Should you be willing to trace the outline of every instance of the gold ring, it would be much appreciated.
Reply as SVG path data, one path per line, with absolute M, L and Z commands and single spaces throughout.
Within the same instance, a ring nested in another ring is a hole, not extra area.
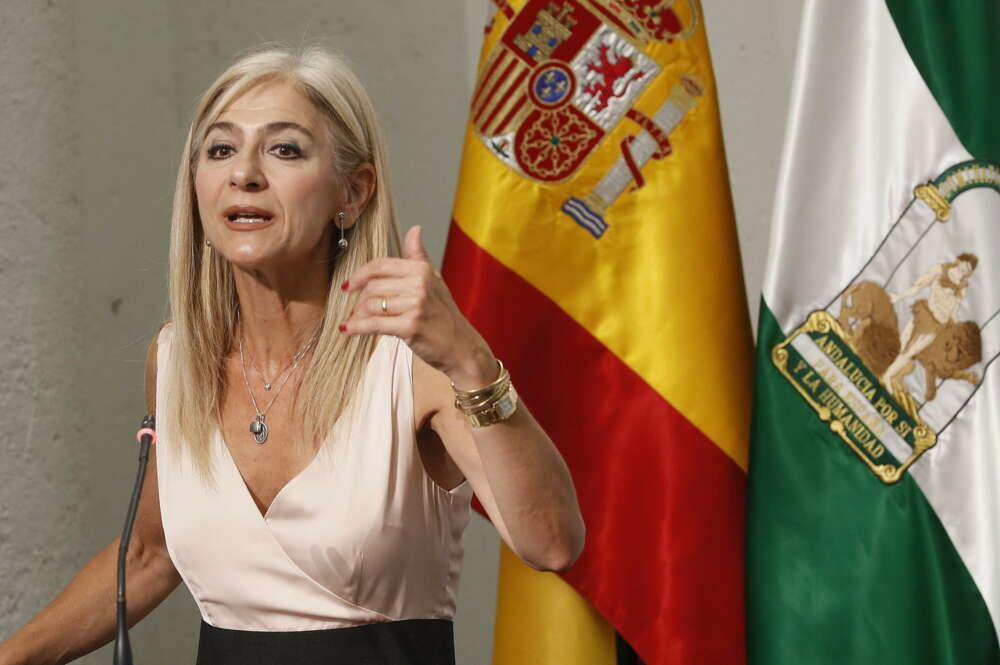
M 382 298 L 381 303 L 381 309 L 384 315 L 388 315 L 388 309 L 387 302 L 386 298 Z

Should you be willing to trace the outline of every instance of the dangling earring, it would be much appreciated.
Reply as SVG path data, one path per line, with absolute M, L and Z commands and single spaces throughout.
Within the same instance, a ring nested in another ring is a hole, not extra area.
M 349 244 L 344 234 L 344 227 L 345 213 L 344 211 L 340 211 L 337 216 L 338 221 L 338 225 L 340 229 L 340 237 L 338 243 L 339 248 L 342 250 L 346 250 Z

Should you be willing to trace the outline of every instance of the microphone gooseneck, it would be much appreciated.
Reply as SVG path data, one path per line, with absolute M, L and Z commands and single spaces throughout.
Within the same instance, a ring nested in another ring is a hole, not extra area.
M 128 632 L 126 597 L 126 558 L 144 482 L 145 474 L 148 463 L 150 446 L 156 441 L 155 422 L 154 416 L 148 414 L 143 417 L 141 426 L 136 435 L 140 445 L 138 470 L 118 551 L 117 584 L 117 626 L 113 661 L 114 665 L 132 665 L 133 661 Z

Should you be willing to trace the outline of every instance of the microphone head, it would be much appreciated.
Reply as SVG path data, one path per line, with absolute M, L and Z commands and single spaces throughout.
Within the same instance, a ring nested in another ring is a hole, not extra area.
M 146 414 L 143 419 L 139 430 L 137 431 L 136 438 L 140 443 L 146 443 L 155 444 L 157 437 L 155 429 L 155 416 Z M 144 437 L 148 437 L 145 442 Z

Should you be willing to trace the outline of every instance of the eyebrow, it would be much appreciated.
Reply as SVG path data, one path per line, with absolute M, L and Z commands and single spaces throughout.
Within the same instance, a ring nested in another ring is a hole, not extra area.
M 265 127 L 265 131 L 270 133 L 288 129 L 296 130 L 304 134 L 311 140 L 315 140 L 314 135 L 305 127 L 297 123 L 288 121 L 269 122 Z M 206 137 L 213 129 L 219 129 L 225 131 L 230 131 L 235 133 L 242 134 L 242 130 L 238 126 L 233 123 L 225 121 L 212 123 L 205 132 Z

